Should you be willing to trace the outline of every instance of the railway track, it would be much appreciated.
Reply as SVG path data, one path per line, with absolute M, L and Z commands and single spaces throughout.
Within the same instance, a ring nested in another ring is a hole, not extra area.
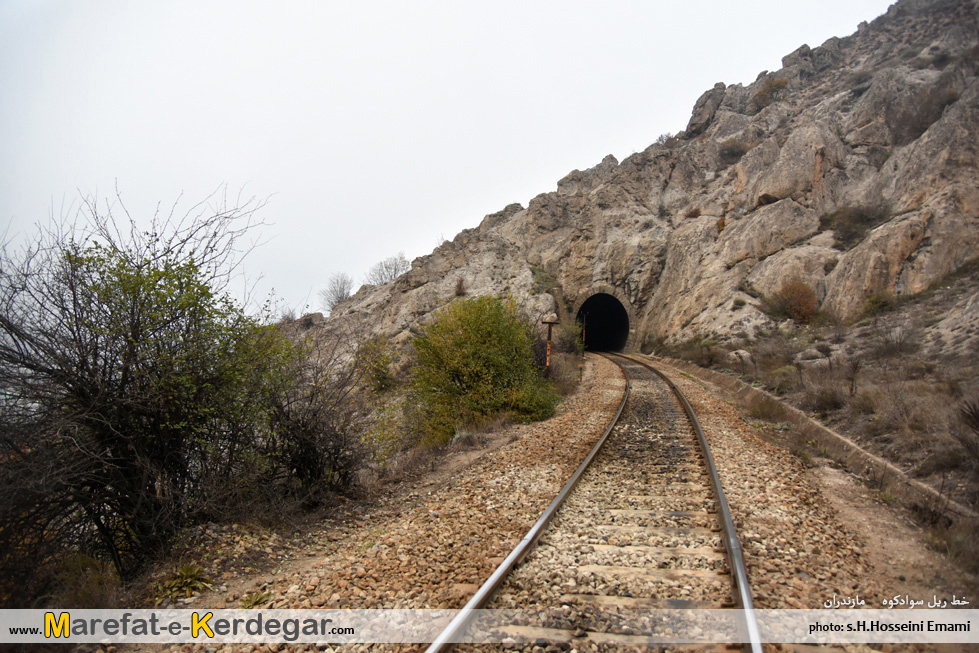
M 738 641 L 749 641 L 745 649 L 761 651 L 740 548 L 706 440 L 687 401 L 668 379 L 641 359 L 614 354 L 628 381 L 622 407 L 599 442 L 542 517 L 428 650 L 433 653 L 465 639 L 466 628 L 493 632 L 493 637 L 524 644 L 594 649 L 656 646 L 676 625 L 676 614 L 695 609 L 701 615 L 738 608 Z M 503 622 L 479 621 L 473 626 L 476 616 L 494 615 Z

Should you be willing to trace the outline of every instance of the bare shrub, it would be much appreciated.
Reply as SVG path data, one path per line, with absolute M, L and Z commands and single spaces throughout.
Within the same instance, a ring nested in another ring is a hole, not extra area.
M 55 566 L 56 583 L 55 581 L 51 604 L 60 607 L 82 609 L 104 609 L 113 607 L 120 596 L 119 579 L 107 565 L 85 554 L 73 553 L 58 561 Z
M 963 403 L 959 411 L 959 417 L 965 429 L 953 429 L 952 434 L 969 458 L 975 472 L 979 475 L 979 400 L 972 400 Z
M 411 269 L 410 263 L 406 259 L 403 251 L 395 255 L 385 259 L 377 263 L 370 268 L 365 276 L 366 283 L 373 285 L 382 285 L 393 281 Z
M 303 330 L 300 323 L 269 325 L 249 316 L 224 290 L 241 250 L 234 243 L 246 232 L 254 207 L 234 208 L 156 219 L 148 230 L 137 227 L 133 219 L 117 221 L 92 202 L 76 224 L 60 224 L 42 233 L 19 255 L 3 249 L 0 263 L 0 484 L 5 493 L 0 512 L 0 600 L 28 602 L 32 594 L 51 591 L 35 583 L 36 571 L 78 552 L 114 569 L 120 580 L 129 581 L 187 525 L 245 514 L 272 514 L 284 502 L 301 502 L 324 490 L 344 487 L 358 458 L 350 443 L 352 418 L 346 406 L 350 367 L 321 347 L 306 349 L 306 338 L 320 330 Z
M 765 380 L 766 384 L 771 391 L 778 395 L 784 395 L 794 391 L 798 386 L 801 383 L 798 372 L 794 366 L 788 365 L 774 369 L 766 375 Z
M 817 315 L 819 307 L 815 291 L 807 284 L 799 280 L 795 280 L 786 282 L 775 294 L 762 298 L 761 307 L 764 312 L 776 319 L 792 319 L 803 324 L 809 323 Z
M 870 230 L 887 221 L 893 215 L 887 206 L 844 206 L 831 213 L 825 215 L 820 218 L 820 225 L 822 230 L 833 230 L 837 248 L 846 250 L 852 248 L 861 242 Z
M 917 352 L 921 347 L 919 330 L 907 323 L 890 328 L 879 328 L 875 330 L 872 345 L 872 351 L 878 360 L 900 356 Z
M 957 560 L 969 571 L 973 573 L 979 572 L 979 520 L 960 519 L 946 531 L 944 539 L 948 544 L 948 550 L 952 557 Z
M 823 386 L 809 390 L 803 400 L 803 405 L 809 410 L 819 413 L 824 413 L 838 410 L 846 406 L 846 399 L 844 394 L 838 387 L 832 386 Z
M 738 162 L 750 148 L 738 139 L 733 137 L 723 142 L 719 149 L 719 156 L 721 164 L 727 166 Z
M 788 86 L 788 80 L 784 78 L 769 78 L 764 84 L 754 97 L 755 101 L 759 107 L 765 107 L 782 99 L 787 94 Z
M 783 420 L 787 414 L 785 406 L 778 401 L 766 395 L 754 396 L 754 395 L 744 400 L 744 406 L 751 417 L 758 419 L 775 422 Z
M 668 353 L 673 356 L 681 359 L 688 360 L 706 368 L 712 367 L 718 359 L 719 353 L 717 346 L 717 342 L 711 338 L 702 336 L 696 336 L 672 346 L 666 348 Z
M 562 396 L 567 396 L 574 392 L 578 385 L 580 374 L 580 366 L 583 359 L 579 356 L 567 353 L 553 353 L 552 360 L 550 380 L 555 387 Z
M 320 290 L 319 295 L 321 305 L 325 310 L 330 311 L 338 304 L 350 297 L 353 287 L 353 281 L 351 277 L 344 273 L 336 273 L 330 276 L 327 287 Z
M 877 417 L 866 425 L 865 431 L 869 434 L 884 439 L 890 454 L 896 459 L 913 458 L 920 459 L 923 453 L 933 447 L 936 437 L 944 437 L 949 430 L 951 416 L 947 399 L 933 389 L 932 384 L 926 381 L 904 381 L 888 384 L 887 390 L 874 392 Z
M 863 390 L 853 396 L 850 403 L 850 410 L 852 414 L 859 415 L 870 415 L 876 413 L 878 409 L 878 400 L 875 392 L 870 390 Z
M 575 321 L 570 323 L 562 322 L 553 330 L 553 348 L 555 352 L 559 352 L 571 354 L 582 354 L 584 350 L 583 333 L 583 326 L 581 322 Z
M 655 142 L 657 144 L 662 145 L 669 149 L 674 149 L 678 145 L 679 141 L 677 137 L 667 132 L 662 134 L 658 136 Z

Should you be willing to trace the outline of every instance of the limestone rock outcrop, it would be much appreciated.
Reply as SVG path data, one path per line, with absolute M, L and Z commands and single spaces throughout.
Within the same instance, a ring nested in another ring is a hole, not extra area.
M 681 339 L 698 334 L 726 335 L 772 326 L 758 307 L 760 295 L 775 293 L 787 280 L 801 280 L 814 288 L 822 308 L 845 319 L 859 316 L 868 297 L 882 294 L 905 295 L 921 292 L 979 255 L 979 9 L 973 0 L 903 0 L 847 38 L 833 38 L 815 49 L 805 45 L 784 57 L 782 70 L 762 74 L 750 86 L 717 84 L 697 100 L 687 129 L 619 162 L 610 155 L 592 169 L 571 172 L 550 192 L 535 196 L 526 207 L 514 203 L 412 262 L 412 270 L 387 286 L 366 287 L 334 309 L 331 321 L 355 323 L 401 341 L 438 309 L 460 294 L 509 293 L 534 314 L 557 312 L 562 319 L 573 319 L 576 303 L 592 289 L 611 288 L 634 317 L 632 347 L 650 339 Z M 846 240 L 836 236 L 827 217 L 841 210 L 884 216 L 873 224 L 842 225 L 857 231 Z

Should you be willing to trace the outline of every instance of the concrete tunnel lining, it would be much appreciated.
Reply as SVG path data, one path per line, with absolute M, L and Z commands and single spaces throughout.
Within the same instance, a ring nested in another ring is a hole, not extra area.
M 629 316 L 627 311 L 621 302 L 613 295 L 599 292 L 588 297 L 578 310 L 576 320 L 583 325 L 584 342 L 586 350 L 593 351 L 623 351 L 626 347 L 630 333 Z

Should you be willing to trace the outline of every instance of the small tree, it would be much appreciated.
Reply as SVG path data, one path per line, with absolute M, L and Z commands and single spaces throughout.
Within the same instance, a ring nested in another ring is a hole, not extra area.
M 334 273 L 330 278 L 326 288 L 320 290 L 319 294 L 321 305 L 325 310 L 330 311 L 338 304 L 351 296 L 353 285 L 353 279 L 345 273 Z
M 517 419 L 528 420 L 542 419 L 551 415 L 558 399 L 557 393 L 543 380 L 533 365 L 533 327 L 521 318 L 517 306 L 511 301 L 488 296 L 478 298 L 457 300 L 441 311 L 413 342 L 417 360 L 412 386 L 423 412 L 420 416 L 425 441 L 438 444 L 447 441 L 460 425 L 477 422 L 504 411 Z
M 379 262 L 370 268 L 365 277 L 366 283 L 373 285 L 382 285 L 393 281 L 403 274 L 409 271 L 411 266 L 405 257 L 403 251 Z
M 4 248 L 0 260 L 0 488 L 0 599 L 28 601 L 41 581 L 38 571 L 67 553 L 82 553 L 112 564 L 123 580 L 134 577 L 147 560 L 164 548 L 181 526 L 231 514 L 256 501 L 279 504 L 282 496 L 307 496 L 320 487 L 337 488 L 349 481 L 356 454 L 350 443 L 352 419 L 344 404 L 354 370 L 339 333 L 334 347 L 313 346 L 289 331 L 294 325 L 272 326 L 249 316 L 223 290 L 236 261 L 236 241 L 248 229 L 254 206 L 154 219 L 146 230 L 118 222 L 92 202 L 79 224 L 63 224 L 45 232 L 20 253 Z

